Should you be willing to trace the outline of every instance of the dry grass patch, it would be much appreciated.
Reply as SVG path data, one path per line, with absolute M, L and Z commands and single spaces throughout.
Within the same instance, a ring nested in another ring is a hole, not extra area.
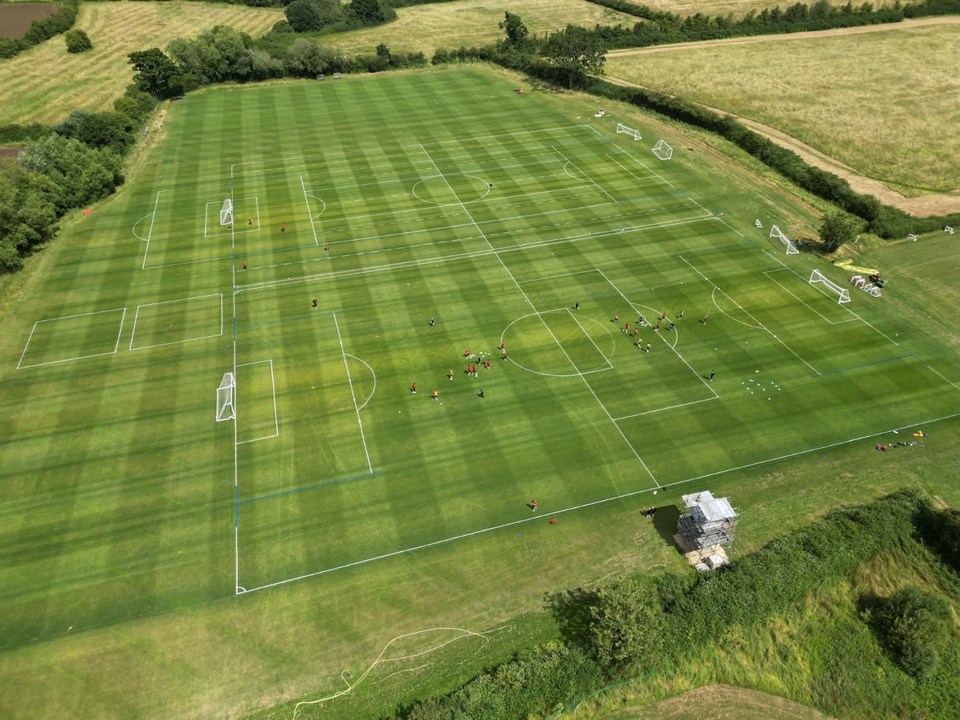
M 526 0 L 520 5 L 502 0 L 483 2 L 479 0 L 460 0 L 398 9 L 398 19 L 385 26 L 364 29 L 323 37 L 325 43 L 348 52 L 372 53 L 378 44 L 384 43 L 394 51 L 421 51 L 430 56 L 437 48 L 452 49 L 462 46 L 468 47 L 488 45 L 506 36 L 498 27 L 507 10 L 520 15 L 532 35 L 559 30 L 569 23 L 591 27 L 597 23 L 607 25 L 633 25 L 639 19 L 583 0 Z
M 898 187 L 947 192 L 960 187 L 955 158 L 960 156 L 960 136 L 952 130 L 960 125 L 960 111 L 953 99 L 960 96 L 960 76 L 955 72 L 960 62 L 960 25 L 953 22 L 916 28 L 896 27 L 884 32 L 757 43 L 693 49 L 677 52 L 608 57 L 607 73 L 771 125 L 867 175 Z
M 751 11 L 759 12 L 764 9 L 769 9 L 778 3 L 764 0 L 645 0 L 643 4 L 656 10 L 670 12 L 683 16 L 693 15 L 699 13 L 710 16 L 727 16 L 742 17 Z M 900 4 L 905 5 L 916 4 L 922 0 L 905 0 Z M 784 2 L 779 4 L 783 9 L 793 3 Z M 892 3 L 875 3 L 875 7 L 882 7 Z M 834 1 L 830 4 L 841 4 Z
M 280 9 L 252 8 L 236 5 L 220 5 L 174 0 L 170 2 L 119 2 L 82 4 L 75 27 L 86 32 L 94 45 L 92 51 L 74 55 L 68 54 L 62 39 L 55 38 L 14 58 L 0 61 L 0 123 L 58 123 L 73 109 L 108 110 L 132 80 L 132 70 L 127 59 L 128 53 L 153 47 L 164 47 L 177 37 L 194 37 L 217 25 L 226 25 L 255 36 L 265 34 L 283 15 Z

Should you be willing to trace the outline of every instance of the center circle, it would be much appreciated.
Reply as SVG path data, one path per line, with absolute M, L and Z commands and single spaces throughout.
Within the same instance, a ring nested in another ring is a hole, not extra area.
M 426 203 L 439 206 L 465 204 L 483 199 L 492 189 L 492 184 L 480 177 L 474 175 L 457 173 L 431 176 L 418 181 L 412 188 L 412 194 L 418 199 Z

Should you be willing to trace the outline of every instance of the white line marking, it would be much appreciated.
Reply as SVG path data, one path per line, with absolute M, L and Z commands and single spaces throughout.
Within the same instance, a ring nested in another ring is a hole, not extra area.
M 22 352 L 16 368 L 17 370 L 35 368 L 109 355 L 116 354 L 119 347 L 119 337 L 122 333 L 126 310 L 125 306 L 120 308 L 84 313 L 80 313 L 35 321 Z M 122 311 L 117 341 L 114 350 L 110 351 L 48 361 L 24 365 L 23 361 L 38 325 L 42 323 L 108 313 L 113 313 Z
M 373 387 L 368 396 L 359 407 L 358 410 L 362 410 L 372 398 L 375 392 L 377 383 L 376 374 L 372 367 L 365 361 L 360 358 L 353 355 L 348 355 L 346 356 L 365 365 L 370 372 L 373 378 Z
M 129 350 L 134 351 L 185 343 L 223 336 L 223 293 L 210 293 L 204 295 L 143 304 L 137 306 L 136 312 L 132 329 Z M 136 329 L 140 309 L 143 308 L 211 298 L 212 297 L 219 297 L 219 329 L 217 333 L 143 346 L 134 346 Z
M 300 182 L 303 192 L 308 215 L 314 240 L 316 245 L 320 245 L 316 231 L 314 221 L 309 202 L 309 198 L 306 191 L 302 173 L 299 176 Z
M 706 402 L 714 401 L 719 399 L 719 395 L 714 397 L 697 400 L 665 407 L 658 408 L 646 411 L 615 418 L 616 423 L 617 422 L 642 416 L 662 412 Z
M 368 466 L 368 471 L 373 473 L 372 463 L 369 454 L 364 432 L 360 410 L 358 406 L 350 372 L 348 362 L 336 313 L 332 313 L 337 334 L 341 349 L 342 357 L 354 405 L 361 438 Z
M 927 365 L 926 367 L 940 377 L 946 382 L 952 386 L 956 389 L 960 390 L 960 386 L 951 381 L 931 366 Z
M 580 169 L 577 165 L 570 160 L 557 148 L 553 145 L 549 146 L 578 172 L 587 180 L 610 199 L 612 202 L 619 202 L 613 196 L 597 183 L 584 171 Z
M 152 214 L 145 247 L 144 255 L 141 268 L 142 270 L 146 269 L 147 258 L 149 250 L 149 245 L 152 237 L 152 233 L 157 213 L 160 196 L 163 191 L 162 190 L 157 192 L 154 209 Z
M 612 146 L 620 153 L 625 155 L 635 162 L 643 167 L 648 171 L 670 187 L 676 189 L 674 185 L 657 173 L 651 168 L 627 151 L 616 145 Z
M 254 361 L 236 365 L 237 368 L 261 364 L 269 364 L 271 381 L 271 389 L 273 401 L 273 409 L 275 429 L 274 434 L 246 440 L 242 441 L 238 441 L 238 444 L 244 444 L 280 437 L 277 404 L 275 387 L 276 387 L 273 363 L 271 358 L 266 360 Z
M 17 369 L 20 369 L 30 343 L 37 326 L 41 321 L 35 321 L 32 327 L 24 348 L 22 352 L 19 360 L 17 365 Z

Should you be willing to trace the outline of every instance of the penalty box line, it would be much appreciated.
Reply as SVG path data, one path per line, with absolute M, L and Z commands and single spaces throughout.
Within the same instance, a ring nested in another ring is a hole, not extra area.
M 269 364 L 270 372 L 274 423 L 275 429 L 273 434 L 247 440 L 240 441 L 235 438 L 235 443 L 239 445 L 276 438 L 280 436 L 279 429 L 278 412 L 276 394 L 276 387 L 274 371 L 274 367 L 272 359 L 249 362 L 235 365 L 234 377 L 236 377 L 236 368 L 245 367 L 262 364 Z M 239 404 L 239 388 L 235 388 L 235 393 L 237 393 L 237 404 Z M 236 425 L 240 421 L 236 419 L 234 421 Z
M 17 370 L 35 368 L 98 357 L 116 354 L 119 348 L 120 339 L 122 335 L 127 308 L 124 307 L 86 313 L 78 313 L 66 316 L 42 319 L 34 322 L 16 367 Z M 108 313 L 114 313 L 122 310 L 121 317 L 114 349 L 110 351 L 79 356 L 25 365 L 22 364 L 34 335 L 37 326 L 42 323 Z
M 960 412 L 948 415 L 904 425 L 897 428 L 859 436 L 758 461 L 716 471 L 662 485 L 628 492 L 597 500 L 548 512 L 549 515 L 559 515 L 641 495 L 662 489 L 668 489 L 718 476 L 784 460 L 815 452 L 820 452 L 876 437 L 891 432 L 942 422 L 960 417 Z M 512 527 L 531 522 L 537 521 L 539 517 L 526 517 L 526 518 L 508 522 L 473 531 L 347 563 L 338 566 L 285 579 L 248 589 L 237 586 L 236 595 L 263 590 L 405 554 Z

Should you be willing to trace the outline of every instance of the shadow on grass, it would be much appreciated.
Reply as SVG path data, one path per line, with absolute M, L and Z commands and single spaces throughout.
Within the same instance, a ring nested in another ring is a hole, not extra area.
M 589 590 L 582 588 L 573 588 L 565 591 L 545 594 L 545 607 L 553 616 L 559 628 L 560 634 L 564 642 L 587 652 L 592 650 L 591 628 L 592 624 L 592 612 L 598 601 L 598 595 L 596 590 Z
M 680 514 L 679 508 L 674 505 L 656 507 L 656 513 L 653 519 L 654 526 L 658 533 L 666 544 L 675 549 L 678 554 L 682 554 L 681 549 L 677 545 L 674 539 L 677 529 L 678 521 Z

